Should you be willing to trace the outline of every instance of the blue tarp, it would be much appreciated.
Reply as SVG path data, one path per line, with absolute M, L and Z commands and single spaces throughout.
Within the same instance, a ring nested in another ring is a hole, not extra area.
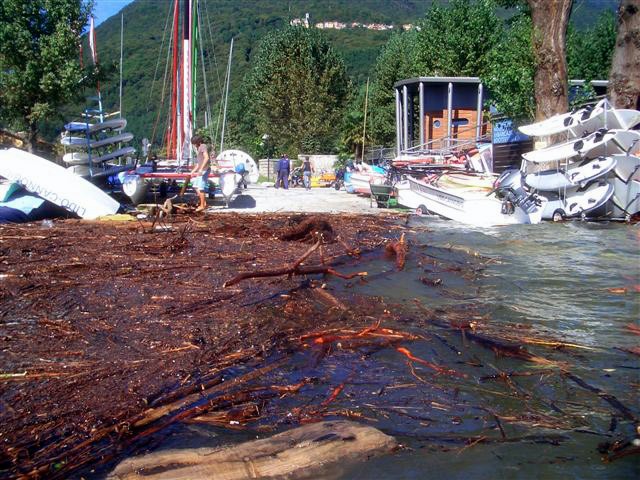
M 0 203 L 0 224 L 5 223 L 21 223 L 45 219 L 56 218 L 69 215 L 64 209 L 35 195 L 30 193 L 23 189 L 19 189 L 11 194 L 8 200 Z

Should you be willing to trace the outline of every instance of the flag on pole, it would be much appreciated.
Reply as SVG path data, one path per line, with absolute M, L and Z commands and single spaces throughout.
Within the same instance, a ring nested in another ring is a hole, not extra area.
M 89 43 L 92 59 L 95 66 L 98 62 L 98 59 L 96 45 L 95 31 L 94 24 L 94 19 L 92 15 L 90 18 L 90 26 Z

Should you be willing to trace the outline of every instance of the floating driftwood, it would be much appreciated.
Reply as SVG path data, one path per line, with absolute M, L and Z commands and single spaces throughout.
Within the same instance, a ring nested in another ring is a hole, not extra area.
M 328 421 L 303 426 L 264 439 L 247 442 L 236 446 L 218 449 L 206 448 L 162 451 L 126 460 L 119 464 L 108 478 L 115 480 L 136 479 L 158 480 L 163 479 L 210 479 L 241 480 L 255 478 L 293 476 L 303 474 L 307 476 L 312 472 L 317 472 L 329 465 L 347 461 L 361 461 L 375 455 L 389 453 L 397 447 L 396 440 L 374 428 L 347 421 Z

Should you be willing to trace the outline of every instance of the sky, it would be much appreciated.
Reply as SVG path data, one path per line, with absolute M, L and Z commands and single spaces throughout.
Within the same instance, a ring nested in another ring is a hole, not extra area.
M 117 13 L 124 7 L 128 4 L 134 0 L 95 0 L 94 15 L 96 25 L 101 23 L 113 15 Z

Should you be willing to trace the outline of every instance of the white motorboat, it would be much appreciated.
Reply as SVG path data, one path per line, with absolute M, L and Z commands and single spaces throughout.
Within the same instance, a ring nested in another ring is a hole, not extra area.
M 604 131 L 600 130 L 580 139 L 575 139 L 523 154 L 523 158 L 528 162 L 539 163 L 556 161 L 578 157 L 585 157 L 594 158 L 598 156 L 606 156 L 615 154 L 626 153 L 640 145 L 640 131 L 628 130 L 612 130 Z
M 525 184 L 529 187 L 541 191 L 551 191 L 579 186 L 584 186 L 591 181 L 607 174 L 617 165 L 616 156 L 610 156 L 606 157 L 599 157 L 571 163 L 565 166 L 558 166 L 557 168 L 531 173 L 525 176 Z
M 455 221 L 470 225 L 486 227 L 515 224 L 535 224 L 540 223 L 546 198 L 533 194 L 529 194 L 522 189 L 520 172 L 516 171 L 512 177 L 502 175 L 499 179 L 500 183 L 496 191 L 487 193 L 485 188 L 469 187 L 453 188 L 436 186 L 426 180 L 421 180 L 408 176 L 408 181 L 412 192 L 421 198 L 421 203 L 417 206 L 423 213 L 430 212 Z
M 575 138 L 595 131 L 602 128 L 628 130 L 640 124 L 640 112 L 636 110 L 620 109 L 613 108 L 605 98 L 595 105 L 589 106 L 567 113 L 554 116 L 540 122 L 519 127 L 520 132 L 530 136 L 547 136 L 566 132 Z
M 414 210 L 418 210 L 418 209 L 424 202 L 423 197 L 411 189 L 410 181 L 406 180 L 403 180 L 398 182 L 394 185 L 396 197 L 398 205 Z

